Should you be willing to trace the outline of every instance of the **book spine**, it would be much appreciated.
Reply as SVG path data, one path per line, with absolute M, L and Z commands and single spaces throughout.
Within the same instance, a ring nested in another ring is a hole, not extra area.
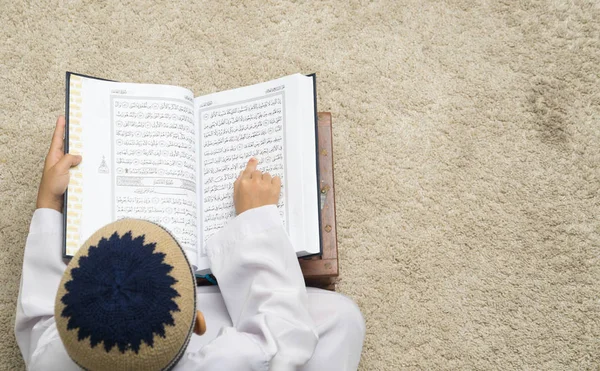
M 70 256 L 75 254 L 79 248 L 80 234 L 80 229 L 82 214 L 83 178 L 80 166 L 70 169 L 70 178 L 68 188 L 68 194 L 66 218 L 66 240 L 65 255 Z M 83 155 L 81 116 L 82 94 L 81 90 L 82 86 L 82 78 L 76 75 L 71 74 L 69 84 L 69 90 L 68 135 L 68 152 L 75 155 Z

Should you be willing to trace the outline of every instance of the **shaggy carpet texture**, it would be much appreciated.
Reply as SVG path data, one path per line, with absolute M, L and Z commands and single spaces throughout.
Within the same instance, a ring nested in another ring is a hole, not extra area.
M 198 95 L 264 81 L 297 72 L 318 74 L 318 110 L 332 112 L 341 275 L 337 290 L 356 300 L 364 315 L 367 329 L 360 370 L 436 369 L 600 369 L 600 2 L 579 0 L 457 1 L 171 1 L 152 2 L 71 0 L 27 2 L 0 0 L 0 269 L 2 280 L 0 291 L 0 362 L 6 370 L 24 367 L 12 330 L 24 247 L 42 167 L 56 117 L 64 111 L 64 73 L 68 70 L 121 81 L 174 84 L 191 88 Z

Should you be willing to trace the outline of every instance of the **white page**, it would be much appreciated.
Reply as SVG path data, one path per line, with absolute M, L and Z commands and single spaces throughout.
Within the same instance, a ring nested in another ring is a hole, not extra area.
M 78 132 L 70 132 L 70 138 L 77 136 L 83 160 L 79 166 L 81 181 L 80 194 L 69 192 L 69 203 L 82 199 L 78 225 L 70 225 L 68 213 L 68 231 L 76 238 L 80 245 L 99 228 L 113 221 L 127 217 L 145 219 L 159 224 L 167 229 L 180 243 L 192 264 L 196 263 L 197 229 L 196 178 L 197 168 L 196 139 L 197 135 L 193 117 L 193 95 L 189 90 L 174 86 L 119 83 L 81 77 L 72 75 L 70 121 L 77 122 Z
M 209 266 L 205 256 L 204 243 L 236 215 L 233 203 L 233 183 L 252 155 L 259 159 L 259 170 L 269 172 L 282 178 L 282 189 L 278 208 L 287 231 L 299 255 L 306 255 L 319 252 L 318 219 L 306 220 L 305 208 L 314 208 L 313 214 L 318 213 L 317 206 L 314 125 L 312 78 L 297 74 L 265 83 L 195 98 L 196 118 L 199 123 L 199 145 L 200 151 L 198 181 L 199 206 L 202 212 L 199 233 L 201 246 L 198 264 L 199 269 Z M 309 223 L 315 223 L 317 237 L 312 246 L 307 245 L 306 233 Z M 314 200 L 308 200 L 307 188 L 313 189 Z M 308 154 L 309 161 L 304 162 L 302 158 L 307 155 L 306 151 L 313 152 Z M 306 130 L 312 131 L 312 139 L 306 135 Z

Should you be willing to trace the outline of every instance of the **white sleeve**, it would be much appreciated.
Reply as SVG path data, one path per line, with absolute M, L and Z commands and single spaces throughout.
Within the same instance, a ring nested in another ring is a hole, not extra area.
M 29 369 L 36 369 L 36 359 L 54 347 L 60 348 L 60 353 L 64 356 L 65 352 L 56 329 L 54 317 L 54 306 L 56 293 L 66 266 L 62 259 L 61 247 L 63 233 L 62 229 L 63 223 L 62 214 L 52 209 L 37 209 L 33 215 L 25 248 L 22 274 L 18 299 L 15 323 L 15 336 L 25 362 Z
M 212 271 L 218 281 L 223 298 L 233 323 L 233 328 L 225 328 L 215 340 L 196 353 L 187 354 L 179 366 L 209 370 L 225 369 L 248 370 L 295 370 L 310 359 L 318 341 L 318 336 L 308 310 L 308 297 L 304 281 L 294 249 L 284 229 L 276 206 L 271 205 L 246 211 L 238 216 L 207 242 L 207 249 Z M 200 310 L 203 303 L 198 303 Z

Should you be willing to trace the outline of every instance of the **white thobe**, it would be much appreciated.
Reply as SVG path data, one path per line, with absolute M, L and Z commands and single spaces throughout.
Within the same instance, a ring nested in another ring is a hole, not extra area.
M 174 369 L 179 370 L 347 370 L 356 370 L 360 359 L 365 330 L 363 317 L 353 301 L 337 293 L 305 287 L 298 261 L 275 206 L 265 206 L 247 211 L 234 219 L 208 242 L 207 247 L 212 272 L 219 282 L 219 287 L 197 287 L 197 308 L 203 312 L 207 323 L 207 332 L 202 336 L 193 335 L 185 354 Z M 54 305 L 56 293 L 66 266 L 62 259 L 63 223 L 62 214 L 52 209 L 37 209 L 33 216 L 24 254 L 23 268 L 15 324 L 15 335 L 28 369 L 35 370 L 62 370 L 79 369 L 69 357 L 59 337 L 54 318 Z

